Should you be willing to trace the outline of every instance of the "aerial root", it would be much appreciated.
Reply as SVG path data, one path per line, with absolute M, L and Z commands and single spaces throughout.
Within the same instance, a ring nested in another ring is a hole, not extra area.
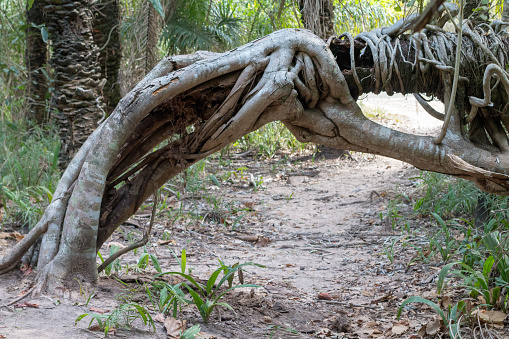
M 489 110 L 483 107 L 481 111 L 486 122 L 486 129 L 490 136 L 493 141 L 494 145 L 498 147 L 502 153 L 509 151 L 509 140 L 503 128 L 500 123 L 500 121 L 496 116 L 492 116 L 489 114 Z
M 491 62 L 500 67 L 501 67 L 501 63 L 500 62 L 482 40 L 481 36 L 478 34 L 476 30 L 472 30 L 469 26 L 468 22 L 467 24 L 463 25 L 462 30 L 463 34 L 471 39 L 482 51 L 482 52 L 490 58 Z M 487 28 L 491 29 L 488 25 Z M 492 46 L 493 49 L 496 46 Z
M 449 34 L 442 29 L 447 21 L 453 21 L 460 37 L 464 33 L 478 48 L 475 52 L 480 60 L 485 60 L 491 64 L 487 67 L 483 83 L 484 101 L 475 97 L 470 97 L 470 112 L 465 113 L 466 118 L 462 117 L 460 111 L 454 109 L 456 115 L 453 120 L 459 120 L 459 125 L 471 124 L 478 112 L 478 108 L 488 105 L 491 100 L 491 93 L 497 86 L 499 81 L 503 83 L 509 98 L 509 93 L 507 73 L 500 67 L 507 59 L 502 38 L 491 26 L 470 28 L 470 23 L 456 25 L 452 19 L 461 12 L 458 6 L 453 4 L 443 4 L 433 21 L 423 31 L 412 34 L 409 40 L 410 48 L 408 54 L 413 48 L 415 57 L 412 61 L 408 60 L 408 56 L 403 55 L 398 36 L 411 19 L 402 20 L 390 27 L 361 33 L 353 39 L 364 42 L 371 51 L 373 62 L 374 93 L 378 94 L 383 90 L 389 94 L 393 93 L 392 75 L 397 74 L 401 92 L 405 92 L 398 65 L 395 61 L 396 56 L 402 59 L 403 63 L 411 64 L 416 71 L 420 71 L 424 75 L 430 73 L 432 67 L 441 72 L 445 86 L 450 86 L 451 82 L 447 85 L 446 74 L 455 75 L 452 84 L 453 90 L 447 104 L 445 115 L 433 109 L 421 97 L 417 96 L 417 100 L 430 115 L 445 122 L 440 135 L 436 140 L 439 145 L 445 137 L 449 127 L 450 113 L 456 105 L 456 92 L 459 84 L 465 85 L 469 83 L 468 78 L 456 72 L 460 56 L 453 62 L 449 55 L 459 55 L 458 47 L 462 41 L 458 39 L 455 45 Z M 504 152 L 505 139 L 498 132 L 499 128 L 492 122 L 484 123 L 487 134 L 495 136 L 497 147 L 502 147 Z M 349 34 L 342 34 L 340 38 L 349 39 L 351 68 L 354 75 L 354 80 L 361 94 L 363 90 L 354 67 L 354 52 L 352 38 Z M 497 83 L 490 89 L 492 76 L 498 76 Z M 460 133 L 460 128 L 454 124 L 454 134 Z M 501 119 L 504 124 L 509 123 L 509 119 Z M 501 113 L 509 109 L 508 103 Z M 494 117 L 485 117 L 485 121 Z
M 289 70 L 289 64 L 286 70 L 281 70 L 273 72 L 267 72 L 270 65 L 270 61 L 263 76 L 271 77 L 266 80 L 264 86 L 254 93 L 250 93 L 250 97 L 240 108 L 235 115 L 227 119 L 221 119 L 222 124 L 216 129 L 210 129 L 208 134 L 200 134 L 197 140 L 206 140 L 199 151 L 201 153 L 216 150 L 237 139 L 253 128 L 258 118 L 268 106 L 287 96 L 293 88 L 293 83 L 290 83 L 288 68 Z
M 267 67 L 270 58 L 266 58 L 258 62 L 254 62 L 247 66 L 242 72 L 227 98 L 224 101 L 218 109 L 207 122 L 205 126 L 200 131 L 197 139 L 203 140 L 211 137 L 221 125 L 225 123 L 226 119 L 232 116 L 235 108 L 241 98 L 244 90 L 251 85 L 257 73 Z M 190 148 L 197 148 L 199 145 L 194 145 Z
M 341 39 L 345 37 L 348 39 L 350 46 L 349 51 L 350 55 L 351 69 L 353 72 L 354 80 L 357 86 L 359 91 L 359 95 L 363 95 L 363 89 L 357 73 L 355 70 L 356 66 L 355 65 L 355 51 L 354 40 L 353 36 L 349 33 L 342 33 L 337 39 Z M 328 42 L 329 46 L 330 46 L 331 37 Z
M 305 103 L 311 108 L 315 108 L 320 96 L 315 75 L 316 74 L 314 65 L 313 61 L 309 55 L 303 52 L 304 69 L 303 69 L 305 81 L 305 84 L 310 93 L 310 101 Z
M 461 28 L 457 33 L 457 39 L 455 60 L 453 80 L 451 92 L 447 94 L 444 100 L 444 104 L 446 108 L 444 120 L 440 135 L 433 142 L 438 145 L 441 144 L 445 137 L 453 114 L 455 115 L 455 118 L 459 118 L 459 111 L 455 105 L 459 80 L 460 65 L 461 57 L 462 35 L 463 31 Z M 462 24 L 463 20 L 464 12 L 463 0 L 461 0 L 460 5 L 459 23 L 459 27 L 463 27 Z M 443 81 L 447 84 L 449 78 L 444 77 Z M 459 136 L 460 133 L 454 133 Z
M 497 81 L 502 83 L 507 94 L 509 95 L 509 78 L 506 71 L 505 71 L 499 66 L 495 64 L 491 64 L 486 67 L 484 74 L 483 81 L 483 86 L 484 98 L 482 99 L 474 97 L 469 97 L 469 102 L 472 106 L 481 107 L 492 106 L 491 98 L 493 89 L 495 89 L 491 87 L 491 80 L 494 75 L 498 77 Z
M 419 94 L 415 94 L 417 100 L 430 115 L 439 120 L 444 121 L 440 134 L 435 141 L 439 145 L 450 130 L 454 135 L 461 136 L 465 127 L 469 128 L 482 107 L 492 107 L 491 96 L 501 82 L 504 86 L 505 97 L 509 97 L 509 75 L 501 65 L 505 65 L 507 58 L 502 33 L 497 34 L 493 27 L 486 25 L 472 27 L 469 22 L 456 24 L 452 18 L 462 12 L 457 5 L 447 4 L 442 6 L 432 22 L 425 29 L 410 36 L 408 56 L 403 54 L 398 36 L 405 25 L 404 19 L 391 27 L 360 33 L 353 40 L 362 41 L 371 52 L 373 63 L 374 93 L 378 95 L 382 90 L 392 95 L 394 83 L 391 78 L 396 73 L 403 95 L 405 91 L 400 74 L 400 69 L 395 61 L 396 55 L 405 63 L 410 64 L 415 71 L 421 73 L 423 77 L 431 73 L 432 68 L 439 71 L 445 87 L 452 85 L 452 91 L 446 101 L 446 110 L 443 114 L 433 109 Z M 470 80 L 458 72 L 458 66 L 462 61 L 473 57 L 482 62 L 488 63 L 484 74 L 483 83 L 484 98 L 469 97 L 469 104 L 467 113 L 461 103 L 456 103 L 456 94 L 458 87 L 468 85 Z M 507 151 L 506 141 L 507 135 L 502 126 L 509 127 L 509 118 L 505 117 L 509 108 L 509 103 L 502 108 L 491 109 L 483 114 L 483 120 L 476 120 L 490 137 L 482 141 L 496 146 L 502 153 Z M 344 34 L 339 37 L 350 41 L 350 61 L 355 83 L 360 93 L 364 92 L 358 78 L 354 65 L 354 53 L 352 38 L 349 34 Z M 460 50 L 462 34 L 472 41 L 477 48 L 472 51 L 473 55 L 462 56 Z M 442 29 L 446 21 L 453 21 L 459 38 L 454 42 L 451 35 Z M 415 56 L 412 60 L 408 60 L 412 49 Z M 449 121 L 454 121 L 451 128 L 449 126 Z M 455 55 L 455 61 L 452 60 L 451 55 Z M 496 100 L 500 100 L 499 92 Z M 493 77 L 497 81 L 493 84 Z M 454 74 L 452 81 L 449 79 Z
M 194 137 L 197 154 L 202 155 L 216 150 L 261 125 L 261 122 L 275 121 L 275 116 L 270 117 L 266 114 L 271 105 L 276 105 L 286 112 L 278 120 L 293 120 L 298 114 L 299 108 L 295 107 L 298 93 L 305 107 L 311 109 L 315 107 L 319 101 L 329 95 L 330 89 L 329 85 L 330 79 L 324 76 L 319 60 L 304 51 L 281 48 L 273 51 L 263 63 L 258 63 L 257 67 L 249 66 L 243 71 L 230 94 L 220 107 Z M 264 71 L 260 81 L 247 94 L 243 94 L 256 73 Z M 286 105 L 290 105 L 288 110 L 281 108 Z
M 35 290 L 36 286 L 37 285 L 35 285 L 30 288 L 30 289 L 20 296 L 6 304 L 0 306 L 0 308 L 2 308 L 10 306 L 18 302 L 28 296 Z
M 439 112 L 434 109 L 419 93 L 414 93 L 414 97 L 427 113 L 439 120 L 444 121 L 445 115 L 445 114 Z
M 43 217 L 32 229 L 25 237 L 15 244 L 13 248 L 6 255 L 2 257 L 0 265 L 0 275 L 6 273 L 14 268 L 20 262 L 23 257 L 36 242 L 47 230 L 50 222 L 48 217 Z

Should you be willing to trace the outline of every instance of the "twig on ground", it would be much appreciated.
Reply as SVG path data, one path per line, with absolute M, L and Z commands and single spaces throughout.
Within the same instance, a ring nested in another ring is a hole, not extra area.
M 35 289 L 36 285 L 35 285 L 32 287 L 25 293 L 19 297 L 6 304 L 0 306 L 0 308 L 2 308 L 10 306 L 19 301 L 23 299 L 29 295 Z
M 319 299 L 318 301 L 321 302 L 323 302 L 327 304 L 336 304 L 354 307 L 366 308 L 371 309 L 377 309 L 378 307 L 373 306 L 369 305 L 355 304 L 347 302 L 338 301 L 324 300 Z

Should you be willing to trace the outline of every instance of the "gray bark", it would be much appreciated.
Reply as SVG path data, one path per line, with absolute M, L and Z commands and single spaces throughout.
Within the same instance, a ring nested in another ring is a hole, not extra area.
M 455 35 L 437 32 L 418 33 L 410 38 L 382 35 L 380 30 L 359 35 L 355 40 L 346 36 L 331 40 L 329 47 L 318 37 L 306 30 L 290 29 L 277 32 L 229 52 L 221 54 L 199 53 L 188 56 L 166 58 L 122 100 L 112 114 L 85 143 L 64 174 L 52 203 L 41 221 L 28 236 L 19 243 L 11 254 L 0 261 L 0 269 L 9 269 L 39 235 L 46 232 L 40 264 L 40 287 L 55 290 L 80 282 L 93 284 L 96 280 L 95 253 L 122 222 L 133 214 L 145 199 L 168 180 L 199 160 L 269 122 L 280 119 L 301 142 L 314 142 L 336 148 L 379 154 L 408 162 L 422 169 L 450 174 L 473 181 L 486 191 L 509 195 L 509 154 L 502 125 L 506 120 L 506 113 L 495 115 L 486 110 L 495 109 L 502 113 L 509 90 L 509 79 L 489 55 L 478 53 L 467 54 L 461 59 L 463 70 L 459 77 L 470 76 L 460 87 L 449 126 L 442 142 L 437 144 L 434 136 L 421 136 L 403 133 L 380 125 L 365 117 L 355 100 L 363 92 L 381 92 L 424 93 L 442 98 L 446 106 L 451 99 L 452 73 Z M 466 116 L 483 119 L 477 128 L 490 138 L 471 140 L 465 131 L 474 125 Z M 476 35 L 465 28 L 466 35 L 462 41 L 467 50 L 479 50 Z M 488 48 L 494 51 L 508 45 L 506 40 L 494 39 Z M 470 68 L 490 64 L 481 76 L 475 77 Z M 491 80 L 495 73 L 500 81 L 500 86 L 493 87 Z M 154 147 L 175 136 L 179 136 L 155 151 Z M 436 43 L 437 49 L 429 49 L 428 39 Z M 194 132 L 188 133 L 188 126 L 194 126 Z

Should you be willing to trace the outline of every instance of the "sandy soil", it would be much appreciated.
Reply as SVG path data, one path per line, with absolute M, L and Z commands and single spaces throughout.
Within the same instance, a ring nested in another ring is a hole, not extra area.
M 415 304 L 406 308 L 400 321 L 395 320 L 399 305 L 409 296 L 437 297 L 434 279 L 440 267 L 438 261 L 408 266 L 416 251 L 398 246 L 392 264 L 382 250 L 403 237 L 401 231 L 394 231 L 385 215 L 390 201 L 402 192 L 412 200 L 419 196 L 419 170 L 396 160 L 355 153 L 350 159 L 325 159 L 307 156 L 281 156 L 261 162 L 249 156 L 230 158 L 228 166 L 219 166 L 218 161 L 211 161 L 207 170 L 215 169 L 217 177 L 225 177 L 225 173 L 245 167 L 243 177 L 235 177 L 218 187 L 211 183 L 206 190 L 233 208 L 246 210 L 244 217 L 237 223 L 220 209 L 210 211 L 211 201 L 197 197 L 168 198 L 168 209 L 158 215 L 148 251 L 157 257 L 164 271 L 176 271 L 180 269 L 167 246 L 179 253 L 185 247 L 192 275 L 205 281 L 218 266 L 218 259 L 229 265 L 251 261 L 267 267 L 247 266 L 244 273 L 245 283 L 256 284 L 261 288 L 244 288 L 233 291 L 224 298 L 237 312 L 222 310 L 213 314 L 209 323 L 204 325 L 195 307 L 187 306 L 180 315 L 190 325 L 199 324 L 208 338 L 415 338 L 417 331 L 432 320 L 435 315 L 430 309 Z M 147 281 L 157 273 L 151 265 L 145 270 L 119 274 L 118 279 L 103 276 L 88 304 L 86 295 L 76 298 L 48 296 L 29 297 L 19 302 L 26 307 L 5 307 L 0 310 L 0 338 L 102 338 L 102 333 L 87 330 L 88 318 L 74 325 L 76 317 L 93 309 L 111 310 L 119 303 L 115 296 L 127 294 L 144 305 L 150 305 L 140 285 L 133 282 L 133 274 L 140 281 Z M 35 273 L 25 276 L 18 270 L 3 277 L 0 283 L 0 304 L 5 304 L 30 287 Z M 166 338 L 163 325 L 156 322 L 156 332 L 137 321 L 130 330 L 118 329 L 112 337 L 139 338 Z M 112 237 L 111 242 L 123 245 L 129 244 L 129 232 L 141 231 L 136 225 L 144 225 L 149 211 L 139 211 L 134 218 Z M 383 118 L 386 124 L 397 125 L 400 120 L 408 126 L 409 112 L 415 109 L 414 102 L 401 98 L 394 111 L 396 123 Z M 185 210 L 195 205 L 204 217 L 201 221 L 189 219 L 173 222 L 171 217 L 181 204 Z M 411 128 L 426 133 L 438 125 L 425 123 L 422 110 L 418 119 L 410 124 Z M 427 230 L 429 219 L 409 219 L 408 230 Z M 380 113 L 388 114 L 387 108 L 380 108 L 386 99 L 376 98 L 363 101 L 364 107 L 378 107 Z M 122 264 L 134 267 L 140 256 L 140 252 L 122 257 Z M 255 178 L 263 176 L 263 188 L 256 191 L 249 184 L 250 173 Z M 403 212 L 411 210 L 411 202 L 397 206 Z M 409 240 L 417 245 L 425 238 L 418 235 Z M 326 293 L 332 300 L 325 301 L 318 298 L 319 293 Z M 170 240 L 169 244 L 161 245 L 161 239 Z

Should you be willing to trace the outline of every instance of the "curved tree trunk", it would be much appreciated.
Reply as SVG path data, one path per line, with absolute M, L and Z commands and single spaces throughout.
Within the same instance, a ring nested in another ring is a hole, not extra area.
M 305 28 L 311 31 L 323 39 L 326 39 L 334 35 L 334 7 L 331 0 L 299 0 L 298 4 L 302 20 Z M 327 155 L 338 158 L 345 154 L 345 150 L 336 149 L 323 145 L 317 145 L 317 151 L 322 155 Z
M 25 61 L 28 75 L 27 84 L 28 98 L 28 118 L 39 124 L 46 122 L 49 118 L 46 102 L 48 91 L 48 86 L 49 80 L 44 73 L 47 62 L 47 43 L 43 41 L 40 28 L 33 27 L 32 24 L 38 26 L 44 24 L 42 5 L 41 0 L 36 0 L 30 9 L 26 12 L 27 22 Z
M 98 63 L 98 49 L 93 39 L 92 32 L 92 0 L 66 0 L 58 1 L 58 5 L 52 0 L 39 0 L 45 4 L 44 11 L 51 42 L 52 52 L 50 63 L 54 73 L 54 92 L 51 104 L 55 111 L 54 115 L 58 123 L 61 142 L 61 149 L 59 159 L 61 168 L 65 169 L 78 150 L 95 128 L 100 119 L 105 115 L 101 91 L 106 81 L 101 77 L 100 67 Z
M 269 122 L 281 120 L 300 141 L 318 143 L 337 148 L 384 155 L 410 163 L 421 169 L 445 173 L 471 180 L 485 191 L 509 195 L 509 140 L 504 128 L 509 121 L 506 106 L 509 89 L 509 78 L 500 65 L 505 65 L 509 41 L 489 31 L 482 35 L 465 25 L 461 62 L 460 85 L 444 139 L 439 141 L 433 136 L 421 136 L 399 132 L 380 125 L 364 116 L 356 101 L 360 93 L 375 92 L 423 93 L 441 98 L 447 107 L 453 95 L 451 89 L 456 35 L 435 29 L 401 37 L 400 31 L 407 23 L 403 21 L 391 27 L 360 34 L 355 39 L 346 33 L 328 44 L 307 30 L 291 29 L 280 31 L 224 54 L 202 53 L 164 59 L 130 92 L 124 97 L 111 115 L 88 139 L 69 165 L 41 222 L 0 261 L 0 269 L 8 270 L 41 234 L 46 233 L 39 264 L 39 287 L 57 291 L 86 283 L 94 283 L 97 277 L 96 252 L 121 223 L 130 217 L 146 199 L 168 180 L 194 163 Z M 444 119 L 444 113 L 429 111 L 439 119 Z

